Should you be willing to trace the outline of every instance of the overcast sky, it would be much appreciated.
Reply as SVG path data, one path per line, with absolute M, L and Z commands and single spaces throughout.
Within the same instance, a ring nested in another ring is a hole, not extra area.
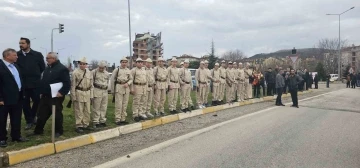
M 162 40 L 164 44 L 164 58 L 186 54 L 191 54 L 198 57 L 210 52 L 211 39 L 215 42 L 216 52 L 219 56 L 227 50 L 234 49 L 239 49 L 249 56 L 259 53 L 266 53 L 284 49 L 313 47 L 322 38 L 338 38 L 338 16 L 325 16 L 326 13 L 340 13 L 355 5 L 355 8 L 342 16 L 341 32 L 342 38 L 346 38 L 350 44 L 360 45 L 360 0 L 131 0 L 132 41 L 136 33 L 150 32 L 155 33 L 162 32 Z M 122 56 L 129 55 L 127 0 L 0 0 L 0 45 L 2 49 L 10 47 L 18 49 L 18 41 L 20 37 L 37 38 L 32 43 L 32 48 L 43 53 L 50 50 L 51 29 L 58 27 L 58 23 L 65 23 L 65 32 L 61 34 L 54 32 L 54 51 L 63 48 L 59 53 L 63 60 L 72 55 L 75 60 L 85 55 L 89 60 L 96 59 L 104 59 L 110 62 L 118 62 Z

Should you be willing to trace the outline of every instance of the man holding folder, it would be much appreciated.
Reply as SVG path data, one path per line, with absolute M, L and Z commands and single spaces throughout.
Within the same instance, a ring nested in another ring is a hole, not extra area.
M 52 105 L 55 104 L 55 137 L 60 137 L 63 133 L 63 116 L 62 111 L 63 107 L 63 103 L 65 96 L 69 92 L 71 85 L 69 71 L 58 59 L 58 54 L 51 52 L 46 56 L 46 60 L 48 65 L 44 71 L 43 76 L 41 80 L 41 97 L 39 105 L 38 114 L 38 120 L 34 132 L 35 135 L 39 135 L 43 134 L 43 129 L 46 122 L 52 114 Z M 57 93 L 56 97 L 52 98 L 52 93 L 50 85 L 53 84 L 58 84 L 62 82 L 62 86 Z

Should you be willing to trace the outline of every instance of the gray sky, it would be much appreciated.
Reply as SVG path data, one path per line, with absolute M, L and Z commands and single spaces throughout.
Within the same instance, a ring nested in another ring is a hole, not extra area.
M 325 16 L 326 13 L 340 13 L 355 5 L 355 8 L 342 16 L 341 32 L 342 38 L 346 38 L 350 44 L 360 45 L 360 0 L 354 0 L 208 0 L 131 0 L 132 36 L 133 41 L 135 33 L 152 32 L 157 33 L 161 31 L 165 58 L 169 58 L 174 55 L 191 54 L 198 57 L 210 52 L 210 43 L 214 38 L 217 56 L 231 49 L 239 49 L 249 56 L 259 53 L 267 53 L 282 49 L 313 47 L 321 38 L 338 38 L 338 16 Z M 65 32 L 60 34 L 55 30 L 54 37 L 54 52 L 61 48 L 66 48 L 59 52 L 64 61 L 71 54 L 75 60 L 85 55 L 88 59 L 103 59 L 117 64 L 122 57 L 129 54 L 127 0 L 0 0 L 0 46 L 4 49 L 10 47 L 18 49 L 18 41 L 20 37 L 37 38 L 32 43 L 32 49 L 45 53 L 45 48 L 50 51 L 50 40 L 51 28 L 58 27 L 58 23 L 65 23 Z

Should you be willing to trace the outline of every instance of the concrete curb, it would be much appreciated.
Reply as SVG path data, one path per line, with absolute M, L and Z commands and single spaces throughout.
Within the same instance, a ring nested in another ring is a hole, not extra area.
M 50 155 L 55 154 L 54 144 L 52 143 L 45 143 L 47 144 L 42 144 L 37 146 L 31 147 L 17 151 L 8 152 L 7 155 L 8 153 L 9 164 L 10 166 L 27 161 L 46 156 Z
M 177 113 L 176 115 L 172 115 L 161 117 L 161 122 L 163 125 L 169 123 L 174 122 L 179 120 L 179 116 Z
M 89 135 L 92 141 L 92 143 L 94 143 L 102 141 L 116 137 L 120 135 L 120 130 L 117 128 L 113 128 L 115 129 L 112 129 L 101 131 L 100 132 L 92 133 Z
M 91 135 L 81 135 L 83 136 L 76 137 L 61 141 L 55 142 L 55 149 L 56 153 L 58 153 L 72 149 L 87 145 L 91 144 L 93 141 L 90 136 Z
M 161 125 L 167 124 L 173 122 L 205 114 L 217 112 L 226 109 L 257 103 L 268 101 L 272 101 L 277 98 L 274 96 L 270 96 L 257 99 L 253 99 L 241 102 L 235 102 L 231 104 L 227 104 L 216 106 L 195 110 L 189 113 L 181 113 L 174 115 L 165 116 L 163 117 L 145 121 L 140 123 L 135 123 L 103 131 L 80 136 L 61 141 L 55 142 L 55 144 L 50 143 L 42 144 L 37 146 L 31 147 L 17 151 L 12 151 L 4 153 L 0 153 L 0 168 L 10 165 L 10 166 L 27 161 L 61 152 L 77 148 L 83 146 L 95 143 L 117 137 L 121 135 L 127 134 Z M 300 96 L 301 95 L 312 92 L 312 90 L 308 90 L 310 91 L 298 92 Z M 290 94 L 283 94 L 282 96 L 283 98 L 290 97 Z
M 142 123 L 134 123 L 132 124 L 127 125 L 119 127 L 118 127 L 120 134 L 127 134 L 138 131 L 142 130 Z

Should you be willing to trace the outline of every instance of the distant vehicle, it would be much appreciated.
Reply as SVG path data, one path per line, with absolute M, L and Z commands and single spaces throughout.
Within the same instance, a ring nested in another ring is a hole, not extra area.
M 330 74 L 330 82 L 332 82 L 337 81 L 339 77 L 338 74 Z

